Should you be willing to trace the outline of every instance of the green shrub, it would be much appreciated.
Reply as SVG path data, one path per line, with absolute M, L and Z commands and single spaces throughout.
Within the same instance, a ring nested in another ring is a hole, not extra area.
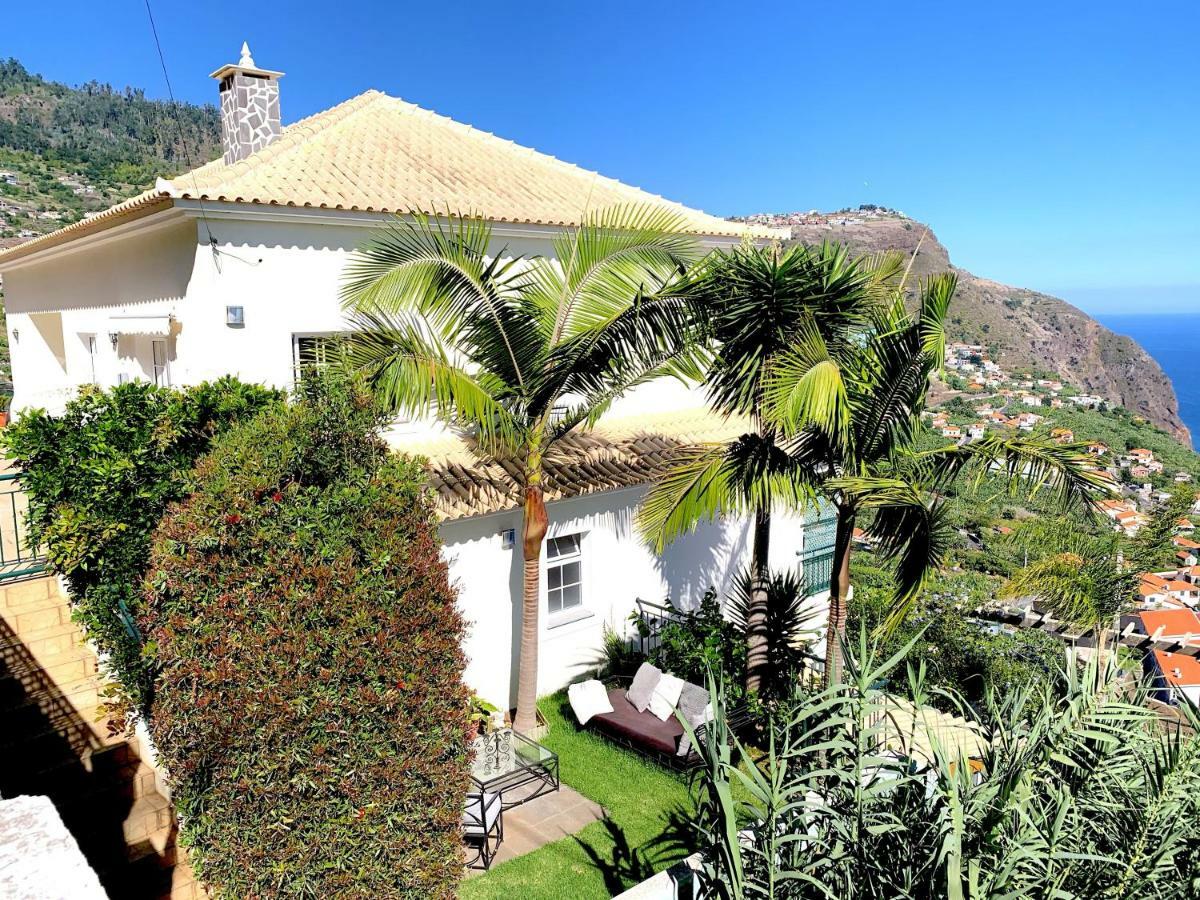
M 123 692 L 123 700 L 142 710 L 150 703 L 151 687 L 133 620 L 140 606 L 140 587 L 148 556 L 150 535 L 168 504 L 186 494 L 190 468 L 219 432 L 282 399 L 279 393 L 226 378 L 179 391 L 136 382 L 105 390 L 85 386 L 60 417 L 41 411 L 27 412 L 4 433 L 5 448 L 22 470 L 22 485 L 30 497 L 30 539 L 46 546 L 51 569 L 66 579 L 75 618 L 107 658 L 107 665 Z
M 443 562 L 422 464 L 387 454 L 372 436 L 375 414 L 359 397 L 337 389 L 305 392 L 309 401 L 266 413 L 222 437 L 195 469 L 195 493 L 168 513 L 155 535 L 143 622 L 159 677 L 149 729 L 171 780 L 183 837 L 202 878 L 217 897 L 437 898 L 454 896 L 461 871 L 460 818 L 468 781 L 466 736 L 469 694 L 462 683 L 464 628 Z

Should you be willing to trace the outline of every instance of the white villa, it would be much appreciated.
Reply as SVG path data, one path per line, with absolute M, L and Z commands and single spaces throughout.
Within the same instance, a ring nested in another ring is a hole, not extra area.
M 289 388 L 298 363 L 320 353 L 321 338 L 345 329 L 339 302 L 340 279 L 349 254 L 387 217 L 416 209 L 477 215 L 493 222 L 496 253 L 550 254 L 553 235 L 591 210 L 618 204 L 661 204 L 676 210 L 706 248 L 730 247 L 742 240 L 787 237 L 787 230 L 735 223 L 701 213 L 372 90 L 288 127 L 281 127 L 278 72 L 257 67 L 245 47 L 241 61 L 213 72 L 220 88 L 224 156 L 98 214 L 0 253 L 15 394 L 13 413 L 36 406 L 59 410 L 82 384 L 109 386 L 135 379 L 185 386 L 231 373 L 249 381 Z M 732 436 L 744 427 L 708 414 L 701 393 L 672 381 L 647 384 L 618 402 L 596 430 L 571 437 L 560 457 L 549 461 L 550 532 L 546 545 L 539 689 L 554 690 L 595 663 L 606 625 L 623 632 L 636 598 L 693 605 L 711 584 L 724 594 L 749 555 L 747 521 L 717 521 L 674 543 L 660 558 L 642 544 L 630 525 L 637 502 L 681 445 Z M 520 554 L 512 544 L 518 504 L 493 465 L 474 461 L 457 436 L 430 422 L 404 422 L 390 435 L 396 446 L 431 458 L 447 556 L 470 624 L 467 680 L 478 693 L 504 706 L 514 701 L 520 621 Z M 773 567 L 807 567 L 813 588 L 826 586 L 832 529 L 777 515 L 772 535 Z

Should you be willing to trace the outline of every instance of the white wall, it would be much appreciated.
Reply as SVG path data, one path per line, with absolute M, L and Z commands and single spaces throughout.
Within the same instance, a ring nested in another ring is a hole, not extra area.
M 680 608 L 694 608 L 711 584 L 723 599 L 729 593 L 737 574 L 750 562 L 749 527 L 745 520 L 707 523 L 671 544 L 660 558 L 639 540 L 631 520 L 645 488 L 634 488 L 549 503 L 549 537 L 583 532 L 583 610 L 587 617 L 559 623 L 546 616 L 544 557 L 540 601 L 539 695 L 551 692 L 597 667 L 605 625 L 624 635 L 637 598 L 660 603 L 669 596 Z M 441 534 L 452 577 L 460 593 L 460 606 L 468 622 L 466 680 L 473 690 L 505 709 L 515 704 L 521 618 L 521 554 L 519 544 L 519 515 L 515 511 L 442 524 Z M 780 515 L 773 519 L 771 563 L 774 568 L 795 567 L 802 529 L 798 520 Z M 510 549 L 502 547 L 502 531 L 515 529 L 518 543 Z
M 219 204 L 207 206 L 207 222 L 177 208 L 117 230 L 94 242 L 83 241 L 46 256 L 16 261 L 3 271 L 17 397 L 13 409 L 36 404 L 58 409 L 78 385 L 92 381 L 92 363 L 82 350 L 84 334 L 98 335 L 97 381 L 104 386 L 117 383 L 119 373 L 147 379 L 150 365 L 148 343 L 122 339 L 115 353 L 107 335 L 124 329 L 112 318 L 118 314 L 171 315 L 176 319 L 170 349 L 172 383 L 185 386 L 231 373 L 246 381 L 288 388 L 293 380 L 292 335 L 338 332 L 347 329 L 339 298 L 343 269 L 354 248 L 369 238 L 383 216 L 365 220 L 293 211 L 286 222 L 262 214 L 261 209 L 221 214 Z M 703 405 L 703 396 L 670 380 L 643 386 L 615 405 L 614 414 Z M 531 227 L 494 237 L 493 251 L 510 256 L 550 255 L 556 229 Z M 61 313 L 61 329 L 51 329 L 68 352 L 56 355 L 29 317 L 32 312 Z M 226 325 L 226 306 L 243 306 L 244 328 Z M 209 245 L 209 231 L 216 239 L 216 255 Z
M 134 357 L 131 343 L 115 352 L 107 335 L 115 329 L 113 315 L 168 315 L 184 308 L 197 252 L 194 224 L 180 217 L 136 231 L 126 237 L 85 244 L 40 263 L 23 264 L 4 271 L 5 304 L 15 391 L 13 410 L 31 406 L 60 407 L 79 385 L 92 381 L 92 365 L 84 337 L 90 333 L 97 336 L 96 380 L 103 384 L 114 384 L 120 371 L 136 374 L 149 364 L 148 347 L 145 361 Z

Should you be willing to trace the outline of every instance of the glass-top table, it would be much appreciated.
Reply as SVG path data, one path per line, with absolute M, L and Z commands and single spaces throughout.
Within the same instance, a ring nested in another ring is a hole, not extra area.
M 478 737 L 472 743 L 472 780 L 482 792 L 500 794 L 503 808 L 508 809 L 560 788 L 558 755 L 533 740 L 510 728 L 506 727 Z

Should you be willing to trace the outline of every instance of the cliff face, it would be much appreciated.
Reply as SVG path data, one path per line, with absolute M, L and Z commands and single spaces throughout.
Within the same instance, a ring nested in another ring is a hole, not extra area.
M 792 224 L 793 239 L 806 243 L 835 240 L 861 252 L 895 249 L 911 254 L 921 244 L 913 272 L 916 277 L 952 269 L 959 275 L 959 290 L 950 311 L 949 338 L 989 346 L 995 360 L 1008 372 L 1032 369 L 1051 372 L 1088 393 L 1096 393 L 1144 417 L 1190 446 L 1190 435 L 1179 414 L 1178 403 L 1173 386 L 1157 362 L 1132 339 L 1114 333 L 1062 299 L 980 278 L 952 265 L 947 250 L 924 224 L 894 216 L 863 217 L 854 215 L 805 216 L 801 224 Z

